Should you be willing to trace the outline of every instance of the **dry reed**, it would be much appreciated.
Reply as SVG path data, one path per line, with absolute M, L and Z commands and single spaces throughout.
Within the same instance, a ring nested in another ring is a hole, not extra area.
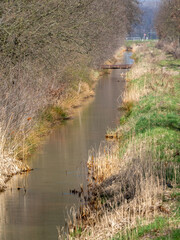
M 164 135 L 151 135 L 148 131 L 142 136 L 137 136 L 133 130 L 123 143 L 121 139 L 115 142 L 105 144 L 101 144 L 98 152 L 91 150 L 87 164 L 88 170 L 88 195 L 84 197 L 89 201 L 85 201 L 79 210 L 71 209 L 71 215 L 68 220 L 69 232 L 64 234 L 58 227 L 59 240 L 64 239 L 100 240 L 111 239 L 117 234 L 123 235 L 129 230 L 137 227 L 140 221 L 144 224 L 151 223 L 156 216 L 163 216 L 171 214 L 168 206 L 164 204 L 163 199 L 167 191 L 167 186 L 170 179 L 172 185 L 176 186 L 177 178 L 179 171 L 179 164 L 171 161 L 176 152 L 164 144 L 163 147 L 163 153 L 166 157 L 162 160 L 162 149 L 158 148 L 158 142 L 162 140 Z M 127 75 L 128 86 L 123 96 L 123 103 L 128 109 L 127 104 L 132 107 L 130 103 L 134 104 L 140 100 L 143 96 L 149 95 L 149 93 L 155 93 L 155 97 L 160 93 L 168 93 L 172 94 L 174 90 L 174 84 L 171 71 L 165 71 L 159 68 L 155 68 L 153 63 L 164 57 L 159 51 L 156 53 L 149 51 L 145 45 L 137 50 L 138 56 L 144 51 L 146 52 L 146 60 L 144 63 L 140 62 L 133 67 L 131 72 Z M 131 129 L 133 124 L 130 127 L 129 122 L 119 128 L 116 134 L 120 131 L 120 136 Z M 142 83 L 145 85 L 139 87 L 135 84 L 130 85 L 132 80 L 146 76 Z M 126 239 L 134 240 L 133 235 L 129 234 Z M 151 81 L 148 80 L 147 74 L 151 74 Z

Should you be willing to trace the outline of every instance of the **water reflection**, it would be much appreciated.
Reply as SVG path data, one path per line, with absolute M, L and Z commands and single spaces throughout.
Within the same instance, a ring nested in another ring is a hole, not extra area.
M 118 105 L 117 99 L 122 94 L 124 87 L 124 81 L 121 77 L 122 70 L 115 70 L 109 75 L 102 78 L 96 88 L 96 96 L 93 102 L 82 110 L 79 110 L 78 115 L 75 119 L 67 122 L 63 125 L 55 130 L 43 148 L 35 155 L 31 161 L 31 165 L 35 170 L 29 174 L 15 176 L 9 182 L 7 191 L 0 195 L 0 240 L 37 240 L 41 239 L 46 240 L 50 240 L 57 239 L 57 235 L 56 226 L 63 226 L 65 222 L 66 209 L 78 204 L 79 200 L 77 197 L 69 194 L 70 189 L 78 188 L 81 183 L 85 183 L 86 179 L 85 167 L 88 156 L 89 149 L 98 147 L 100 143 L 104 138 L 107 128 L 111 128 L 115 127 L 119 118 L 117 109 Z M 27 188 L 27 190 L 21 189 L 18 192 L 17 187 Z

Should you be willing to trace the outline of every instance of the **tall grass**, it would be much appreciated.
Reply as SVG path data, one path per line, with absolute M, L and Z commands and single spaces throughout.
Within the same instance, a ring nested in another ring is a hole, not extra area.
M 109 143 L 101 145 L 98 152 L 91 151 L 87 164 L 88 172 L 88 194 L 84 198 L 84 205 L 78 210 L 72 210 L 74 218 L 69 218 L 69 232 L 63 235 L 59 229 L 59 239 L 138 239 L 148 234 L 152 235 L 153 228 L 157 228 L 157 231 L 170 231 L 178 227 L 178 212 L 174 215 L 173 211 L 176 211 L 176 202 L 173 202 L 170 207 L 169 201 L 173 200 L 170 189 L 174 188 L 178 192 L 177 186 L 180 184 L 179 169 L 180 171 L 179 158 L 179 114 L 178 100 L 179 88 L 177 74 L 174 70 L 158 68 L 159 63 L 165 56 L 163 52 L 143 44 L 136 52 L 138 61 L 128 75 L 126 90 L 123 97 L 123 106 L 127 111 L 120 121 L 120 125 L 114 133 L 118 140 Z M 164 222 L 153 220 L 162 216 L 166 219 Z M 164 201 L 167 195 L 169 200 Z
M 133 229 L 143 218 L 146 224 L 152 221 L 157 216 L 169 213 L 169 208 L 165 207 L 163 209 L 163 195 L 167 188 L 167 172 L 171 173 L 171 184 L 176 184 L 176 174 L 179 170 L 179 166 L 175 165 L 169 166 L 160 161 L 155 163 L 151 152 L 147 151 L 145 152 L 142 145 L 138 159 L 136 154 L 139 144 L 132 140 L 133 146 L 131 149 L 131 157 L 126 157 L 126 159 L 119 159 L 118 164 L 114 169 L 116 161 L 112 152 L 108 152 L 105 159 L 102 157 L 105 153 L 98 154 L 99 156 L 92 155 L 93 159 L 89 174 L 89 201 L 88 205 L 85 204 L 78 212 L 74 210 L 73 213 L 73 219 L 70 218 L 68 222 L 69 230 L 69 239 L 109 239 L 113 237 L 121 231 L 125 231 Z M 67 236 L 60 235 L 59 239 L 66 239 Z M 132 237 L 126 239 L 133 239 L 133 235 Z M 106 147 L 103 151 L 107 151 Z M 113 166 L 111 168 L 109 163 Z

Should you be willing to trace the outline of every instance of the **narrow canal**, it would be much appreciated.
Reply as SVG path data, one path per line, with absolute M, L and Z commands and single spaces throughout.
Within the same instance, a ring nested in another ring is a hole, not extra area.
M 53 240 L 57 239 L 57 233 L 56 226 L 63 226 L 65 222 L 66 212 L 72 206 L 78 204 L 79 200 L 77 196 L 69 194 L 69 189 L 78 189 L 80 184 L 86 182 L 86 175 L 84 167 L 88 158 L 88 151 L 93 148 L 97 149 L 101 141 L 105 139 L 105 134 L 108 128 L 113 128 L 117 125 L 120 113 L 117 109 L 120 102 L 117 101 L 123 92 L 125 83 L 121 74 L 127 70 L 114 70 L 111 74 L 102 77 L 99 81 L 96 88 L 96 96 L 92 102 L 82 109 L 78 110 L 78 114 L 76 118 L 67 122 L 63 125 L 55 129 L 49 139 L 39 151 L 31 160 L 30 164 L 35 170 L 26 175 L 18 175 L 13 177 L 8 184 L 8 188 L 5 193 L 0 194 L 0 240 Z M 131 53 L 126 53 L 124 59 L 124 63 L 131 64 L 132 60 L 130 59 Z M 26 192 L 22 189 L 18 191 L 16 187 L 26 187 Z

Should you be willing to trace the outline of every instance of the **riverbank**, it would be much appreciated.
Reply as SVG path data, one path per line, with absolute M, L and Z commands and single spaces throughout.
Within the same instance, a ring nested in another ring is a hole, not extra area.
M 79 69 L 71 69 L 71 71 L 67 73 L 66 78 L 69 79 L 73 79 L 71 84 L 67 86 L 62 86 L 53 90 L 51 88 L 47 94 L 47 98 L 49 99 L 49 105 L 47 101 L 43 108 L 38 110 L 34 116 L 28 115 L 25 117 L 23 125 L 20 129 L 13 130 L 7 129 L 2 136 L 0 143 L 1 147 L 0 162 L 0 191 L 4 191 L 6 188 L 6 183 L 13 175 L 23 173 L 31 170 L 28 166 L 28 159 L 36 150 L 42 143 L 54 128 L 56 126 L 71 118 L 75 117 L 78 109 L 86 105 L 93 99 L 94 95 L 94 90 L 97 82 L 100 77 L 107 73 L 103 71 L 94 70 L 87 68 L 81 71 Z M 113 63 L 122 58 L 123 53 L 125 49 L 120 49 L 112 59 L 107 62 Z
M 33 170 L 28 167 L 28 158 L 32 155 L 54 128 L 57 125 L 62 123 L 75 115 L 76 109 L 87 103 L 89 99 L 93 97 L 94 93 L 93 88 L 89 84 L 85 83 L 81 83 L 78 92 L 71 88 L 67 90 L 63 97 L 64 98 L 54 105 L 48 106 L 43 110 L 33 119 L 26 120 L 29 121 L 34 121 L 30 129 L 28 129 L 28 133 L 24 134 L 24 136 L 22 132 L 16 132 L 16 136 L 17 140 L 16 144 L 20 143 L 17 149 L 11 153 L 7 150 L 1 154 L 0 161 L 0 192 L 5 190 L 7 181 L 13 176 L 22 173 Z M 91 83 L 95 84 L 96 78 L 99 74 L 94 72 L 94 77 Z
M 74 85 L 63 90 L 62 94 L 58 90 L 50 92 L 52 105 L 45 106 L 42 110 L 37 112 L 33 119 L 31 117 L 27 118 L 27 123 L 31 122 L 28 130 L 24 132 L 19 131 L 11 134 L 13 135 L 11 139 L 4 139 L 6 145 L 8 144 L 7 141 L 10 141 L 11 147 L 7 150 L 5 145 L 1 147 L 6 150 L 2 151 L 0 162 L 0 191 L 4 191 L 6 188 L 6 183 L 13 175 L 32 170 L 28 166 L 28 158 L 36 151 L 37 147 L 41 145 L 44 140 L 50 133 L 55 126 L 62 123 L 70 118 L 75 117 L 77 108 L 81 107 L 88 103 L 89 99 L 94 96 L 94 88 L 99 77 L 99 72 L 91 70 L 89 74 L 89 78 L 84 81 L 82 79 L 74 82 Z M 13 152 L 13 147 L 17 144 L 18 145 Z M 12 150 L 12 153 L 9 151 Z
M 73 221 L 69 223 L 70 231 L 68 239 L 117 239 L 178 239 L 180 223 L 179 220 L 179 198 L 180 194 L 179 189 L 180 180 L 179 171 L 179 131 L 180 127 L 179 110 L 179 87 L 180 60 L 174 60 L 171 55 L 167 55 L 163 52 L 155 47 L 153 42 L 147 42 L 139 45 L 133 55 L 136 63 L 128 74 L 126 79 L 127 81 L 126 90 L 123 97 L 123 105 L 121 106 L 125 111 L 124 115 L 120 120 L 120 124 L 114 132 L 116 138 L 111 146 L 106 146 L 97 153 L 90 155 L 88 162 L 88 183 L 89 195 L 84 198 L 89 199 L 88 203 L 84 204 L 79 213 L 74 215 Z M 61 235 L 59 230 L 59 239 L 64 239 L 65 237 Z

